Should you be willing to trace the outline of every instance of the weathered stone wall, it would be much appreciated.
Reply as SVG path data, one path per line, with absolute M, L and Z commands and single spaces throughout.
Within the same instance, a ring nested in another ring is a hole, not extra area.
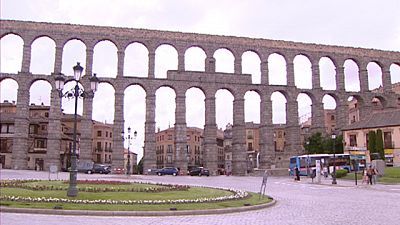
M 323 114 L 322 99 L 324 95 L 330 95 L 337 101 L 337 129 L 346 125 L 345 106 L 348 96 L 355 96 L 361 100 L 360 114 L 368 113 L 370 101 L 373 97 L 379 97 L 387 107 L 394 106 L 397 97 L 390 91 L 390 65 L 394 63 L 400 65 L 400 52 L 322 45 L 260 39 L 137 29 L 29 22 L 0 20 L 0 37 L 12 33 L 20 36 L 24 42 L 21 72 L 17 74 L 1 73 L 0 80 L 7 78 L 15 79 L 19 85 L 15 134 L 13 149 L 13 169 L 26 169 L 28 130 L 29 124 L 27 110 L 29 98 L 29 85 L 38 80 L 46 80 L 54 86 L 54 76 L 61 73 L 63 48 L 69 40 L 80 39 L 86 46 L 86 63 L 85 74 L 92 74 L 94 45 L 103 40 L 109 40 L 117 46 L 118 65 L 116 78 L 101 78 L 101 82 L 107 82 L 115 88 L 115 103 L 113 163 L 115 167 L 123 166 L 123 141 L 118 135 L 123 129 L 124 120 L 123 109 L 124 90 L 130 85 L 137 84 L 143 87 L 146 92 L 146 112 L 144 158 L 144 171 L 156 167 L 155 140 L 155 91 L 162 86 L 168 86 L 174 89 L 177 94 L 176 103 L 176 162 L 178 167 L 185 168 L 186 129 L 184 93 L 191 87 L 199 87 L 206 95 L 205 104 L 204 162 L 214 174 L 217 169 L 217 158 L 215 106 L 215 93 L 220 89 L 228 89 L 234 96 L 233 153 L 232 157 L 234 174 L 245 174 L 246 164 L 244 157 L 245 146 L 244 119 L 244 94 L 248 91 L 256 91 L 261 97 L 261 135 L 260 146 L 261 167 L 266 168 L 273 164 L 285 166 L 281 162 L 291 155 L 299 153 L 301 148 L 298 118 L 298 105 L 296 100 L 299 93 L 306 93 L 313 101 L 312 112 L 313 130 L 323 130 Z M 278 155 L 273 153 L 271 94 L 277 91 L 281 92 L 287 99 L 287 147 L 284 153 Z M 56 45 L 54 71 L 51 76 L 31 74 L 29 70 L 31 57 L 31 45 L 34 40 L 45 35 L 54 40 Z M 125 48 L 133 42 L 139 42 L 148 48 L 148 76 L 144 78 L 123 76 Z M 178 71 L 169 71 L 166 79 L 156 79 L 154 74 L 155 68 L 155 50 L 162 44 L 171 44 L 178 52 Z M 312 64 L 312 89 L 300 89 L 295 87 L 293 60 L 299 54 L 307 56 Z M 286 59 L 287 85 L 268 85 L 268 56 L 273 53 L 278 53 Z M 84 159 L 89 157 L 91 150 L 91 130 L 88 126 L 91 120 L 92 110 L 92 98 L 85 98 L 82 121 L 81 154 Z M 242 74 L 241 57 L 245 51 L 254 51 L 260 57 L 261 84 L 252 84 L 251 76 Z M 320 85 L 319 74 L 319 60 L 322 56 L 330 58 L 336 67 L 336 90 L 323 90 Z M 205 72 L 184 71 L 185 51 L 192 46 L 198 46 L 206 52 Z M 344 62 L 348 59 L 354 60 L 360 68 L 360 92 L 346 92 L 344 86 Z M 234 73 L 216 73 L 214 52 L 221 48 L 229 49 L 234 57 Z M 373 93 L 369 91 L 368 84 L 367 63 L 374 61 L 382 68 L 383 93 Z M 59 114 L 53 105 L 51 112 L 49 129 L 59 129 Z M 57 130 L 49 136 L 51 148 L 58 146 L 61 131 Z M 47 163 L 54 163 L 56 156 L 53 152 L 48 152 Z M 58 101 L 58 96 L 52 93 L 52 104 Z M 82 83 L 87 88 L 88 82 L 86 78 Z

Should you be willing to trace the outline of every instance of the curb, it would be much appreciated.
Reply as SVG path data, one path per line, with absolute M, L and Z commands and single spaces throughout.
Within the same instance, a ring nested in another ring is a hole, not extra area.
M 218 209 L 200 210 L 186 210 L 178 211 L 180 210 L 172 211 L 106 211 L 84 210 L 71 210 L 49 209 L 44 209 L 22 208 L 12 208 L 0 206 L 0 212 L 15 213 L 39 214 L 56 215 L 88 216 L 146 216 L 176 216 L 199 215 L 224 214 L 250 211 L 254 210 L 258 210 L 270 207 L 276 204 L 276 200 L 273 199 L 271 202 L 265 204 L 250 206 L 245 206 L 233 208 Z

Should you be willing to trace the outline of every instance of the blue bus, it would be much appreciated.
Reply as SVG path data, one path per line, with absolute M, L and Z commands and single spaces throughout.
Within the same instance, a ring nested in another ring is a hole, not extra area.
M 306 155 L 294 156 L 290 158 L 289 167 L 289 175 L 294 176 L 296 167 L 298 168 L 301 176 L 308 176 L 316 167 L 316 160 L 320 160 L 322 167 L 328 167 L 331 172 L 335 163 L 337 169 L 345 169 L 350 172 L 352 169 L 350 161 L 350 154 L 335 154 L 335 158 L 333 154 L 309 154 L 311 155 Z

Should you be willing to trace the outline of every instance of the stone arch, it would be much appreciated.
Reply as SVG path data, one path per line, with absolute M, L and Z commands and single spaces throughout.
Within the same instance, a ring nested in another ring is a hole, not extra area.
M 85 68 L 86 66 L 86 46 L 83 41 L 82 41 L 78 39 L 72 39 L 68 41 L 63 45 L 62 67 L 62 68 L 61 72 L 66 75 L 73 75 L 73 66 L 75 66 L 77 62 L 80 62 L 80 65 Z
M 260 107 L 261 99 L 260 95 L 257 91 L 251 90 L 249 91 L 247 91 L 244 96 L 245 102 L 245 122 L 249 122 L 260 123 Z
M 1 37 L 0 42 L 0 46 L 1 46 L 0 50 L 1 54 L 0 58 L 1 62 L 1 72 L 8 73 L 17 73 L 22 70 L 21 69 L 22 64 L 23 50 L 24 40 L 18 35 L 13 33 L 9 33 Z
M 337 90 L 336 83 L 336 78 L 337 80 L 336 73 L 336 67 L 334 62 L 330 57 L 326 56 L 320 58 L 319 63 L 319 67 L 321 84 L 321 88 L 324 90 Z
M 390 66 L 390 71 L 392 85 L 393 84 L 400 82 L 400 63 L 392 63 Z
M 215 51 L 213 56 L 215 59 L 215 71 L 218 72 L 230 73 L 234 73 L 234 66 L 235 58 L 233 54 L 229 49 L 225 48 L 220 48 Z
M 287 102 L 287 93 L 283 91 L 276 91 L 271 94 L 272 108 L 272 120 L 273 124 L 286 124 L 287 120 L 286 110 L 287 106 L 286 104 Z
M 272 85 L 286 85 L 287 83 L 286 58 L 281 54 L 279 53 L 273 53 L 268 56 L 268 76 L 269 84 Z
M 370 98 L 372 108 L 374 111 L 381 110 L 385 108 L 386 108 L 388 103 L 386 98 L 384 96 L 377 94 L 378 95 L 374 95 L 371 100 Z
M 61 103 L 62 111 L 66 114 L 74 114 L 75 107 L 74 104 L 74 98 L 63 98 L 61 99 Z M 62 92 L 65 96 L 66 92 L 70 92 L 73 91 L 76 84 L 75 80 L 71 79 L 67 80 L 66 80 L 63 91 Z M 78 101 L 77 114 L 82 116 L 83 112 L 83 100 L 82 98 L 78 98 Z M 80 89 L 84 90 L 84 88 L 82 84 L 78 82 Z
M 2 103 L 6 101 L 11 103 L 15 103 L 16 105 L 17 100 L 19 83 L 18 85 L 18 83 L 15 79 L 6 77 L 2 77 L 0 80 L 0 103 Z
M 255 84 L 260 84 L 261 82 L 261 70 L 260 66 L 261 60 L 259 56 L 256 52 L 252 51 L 247 51 L 242 54 L 242 73 L 247 73 L 252 75 L 252 83 Z
M 360 107 L 361 109 L 364 105 L 364 100 L 362 96 L 360 95 L 354 94 L 356 95 L 349 95 L 347 99 L 347 103 L 349 111 L 348 115 L 349 117 L 348 119 L 350 124 L 356 122 L 360 120 Z
M 30 97 L 29 104 L 40 105 L 50 106 L 51 100 L 51 94 L 52 86 L 50 82 L 46 80 L 42 79 L 40 79 L 32 82 L 31 86 L 30 84 L 29 95 Z
M 204 127 L 205 123 L 205 95 L 204 91 L 200 88 L 196 87 L 192 87 L 188 89 L 187 89 L 185 93 L 186 99 L 185 98 L 186 104 L 186 123 L 189 128 L 191 126 L 196 127 Z
M 339 123 L 338 119 L 339 115 L 337 107 L 337 103 L 338 101 L 337 96 L 335 96 L 331 94 L 325 94 L 322 99 L 324 112 L 324 120 L 326 128 L 326 132 L 328 133 L 332 133 L 337 128 Z
M 163 44 L 158 46 L 155 52 L 155 77 L 158 78 L 167 78 L 167 71 L 170 70 L 177 70 L 178 68 L 178 53 L 176 49 L 173 45 L 167 44 Z
M 148 60 L 149 62 L 148 56 L 149 52 L 146 46 L 143 44 L 139 42 L 134 42 L 130 44 L 125 48 L 124 67 L 124 76 L 144 77 L 148 77 Z
M 302 92 L 297 95 L 298 110 L 299 120 L 300 123 L 305 123 L 310 122 L 308 123 L 312 124 L 312 116 L 313 112 L 312 109 L 312 105 L 315 103 L 316 99 L 311 95 L 311 93 L 306 92 Z
M 354 91 L 358 92 L 361 90 L 360 81 L 359 71 L 359 67 L 355 60 L 353 59 L 346 59 L 344 63 L 344 68 L 345 86 L 345 90 L 348 91 Z
M 225 128 L 225 127 L 228 123 L 233 124 L 233 105 L 234 95 L 230 90 L 225 88 L 220 88 L 222 89 L 218 89 L 215 93 L 215 95 L 216 101 L 215 99 L 216 113 L 216 122 L 218 127 L 221 128 Z
M 185 54 L 185 70 L 196 71 L 205 71 L 205 61 L 206 57 L 207 57 L 205 52 L 201 47 L 197 46 L 191 46 L 190 48 L 186 49 Z
M 47 36 L 43 36 L 36 38 L 33 42 L 31 46 L 31 57 L 30 72 L 34 74 L 45 74 L 49 75 L 54 71 L 55 53 L 56 44 L 53 39 Z
M 162 130 L 166 129 L 170 127 L 173 127 L 175 123 L 175 115 L 176 105 L 175 100 L 176 96 L 176 92 L 174 88 L 170 86 L 163 85 L 156 89 L 156 108 L 155 113 L 156 111 L 155 118 L 156 126 Z
M 305 55 L 304 54 L 300 54 L 295 56 L 293 60 L 294 72 L 295 80 L 295 84 L 297 88 L 308 89 L 312 89 L 312 70 L 311 72 L 312 65 L 309 58 Z
M 383 84 L 382 81 L 382 69 L 378 62 L 374 61 L 372 61 L 367 64 L 368 78 L 368 84 L 369 90 L 373 90 L 379 88 L 381 88 Z
M 98 77 L 110 77 L 114 78 L 117 76 L 118 60 L 117 52 L 118 50 L 116 45 L 112 42 L 108 40 L 101 40 L 95 44 L 93 51 L 93 71 L 97 71 Z
M 132 132 L 137 131 L 138 134 L 135 140 L 132 144 L 132 147 L 138 155 L 139 160 L 143 155 L 143 150 L 142 146 L 144 146 L 144 135 L 138 135 L 145 133 L 146 109 L 146 89 L 142 85 L 134 83 L 136 84 L 131 84 L 126 88 L 124 90 L 124 109 L 123 109 L 125 132 L 129 126 L 131 128 Z M 125 143 L 125 148 L 127 148 L 127 143 Z
M 114 107 L 109 107 L 115 105 L 115 99 L 114 95 L 115 93 L 115 89 L 112 84 L 111 84 L 107 82 L 100 82 L 98 86 L 98 89 L 95 94 L 93 100 L 93 104 L 92 109 L 93 107 L 92 118 L 93 120 L 100 121 L 106 123 L 113 123 L 114 119 Z M 108 109 L 106 110 L 101 110 L 103 109 Z

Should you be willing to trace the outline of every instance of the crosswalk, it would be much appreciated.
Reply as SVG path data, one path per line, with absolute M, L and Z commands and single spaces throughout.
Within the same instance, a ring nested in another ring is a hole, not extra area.
M 279 181 L 275 181 L 274 184 L 279 185 L 291 186 L 293 187 L 305 189 L 321 190 L 336 189 L 341 189 L 348 188 L 350 187 L 336 186 L 330 186 L 321 184 L 313 183 L 307 183 L 295 182 Z

